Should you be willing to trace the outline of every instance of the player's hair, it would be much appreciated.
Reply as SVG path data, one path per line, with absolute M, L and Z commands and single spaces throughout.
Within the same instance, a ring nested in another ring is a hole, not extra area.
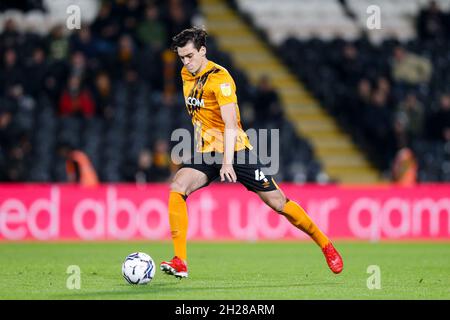
M 207 32 L 203 29 L 199 27 L 191 27 L 193 28 L 186 29 L 181 32 L 172 38 L 172 43 L 171 47 L 173 51 L 177 52 L 176 51 L 178 47 L 184 47 L 189 41 L 193 42 L 195 48 L 199 51 L 202 46 L 206 46 L 206 37 L 208 36 Z

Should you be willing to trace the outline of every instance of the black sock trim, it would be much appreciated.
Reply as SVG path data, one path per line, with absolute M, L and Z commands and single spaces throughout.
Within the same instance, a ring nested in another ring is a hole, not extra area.
M 169 192 L 173 193 L 171 192 L 179 194 L 183 199 L 185 202 L 188 196 L 185 194 L 181 192 L 175 191 L 171 191 Z

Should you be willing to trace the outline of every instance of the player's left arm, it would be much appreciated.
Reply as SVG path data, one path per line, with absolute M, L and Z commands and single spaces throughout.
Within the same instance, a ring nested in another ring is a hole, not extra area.
M 238 130 L 237 97 L 235 84 L 229 73 L 225 70 L 224 70 L 214 75 L 212 85 L 215 97 L 220 108 L 221 116 L 224 123 L 225 130 L 224 131 L 224 158 L 220 172 L 221 181 L 228 180 L 231 182 L 237 182 L 237 177 L 233 167 L 233 163 L 234 153 Z
M 225 181 L 225 178 L 231 182 L 236 182 L 237 178 L 236 174 L 233 168 L 233 160 L 236 141 L 238 130 L 238 124 L 237 117 L 236 106 L 234 102 L 223 105 L 220 107 L 221 115 L 225 125 L 224 140 L 224 156 L 222 166 L 220 173 L 221 181 Z

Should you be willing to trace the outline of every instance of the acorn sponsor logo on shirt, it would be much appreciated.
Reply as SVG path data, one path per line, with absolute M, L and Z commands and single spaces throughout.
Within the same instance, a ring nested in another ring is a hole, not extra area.
M 188 97 L 184 100 L 186 100 L 186 105 L 190 107 L 204 107 L 204 99 L 202 99 L 200 100 L 194 97 Z

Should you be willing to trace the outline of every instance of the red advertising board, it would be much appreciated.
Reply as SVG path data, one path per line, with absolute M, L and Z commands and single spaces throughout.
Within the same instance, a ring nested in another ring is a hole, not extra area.
M 87 188 L 71 185 L 2 184 L 0 188 L 0 240 L 68 240 L 171 239 L 167 214 L 168 186 L 164 184 L 155 184 L 139 186 L 121 184 Z M 302 205 L 323 231 L 333 239 L 419 239 L 450 240 L 450 185 L 424 185 L 408 188 L 401 188 L 393 186 L 375 186 L 353 187 L 280 184 L 286 196 Z M 238 184 L 222 184 L 218 183 L 199 190 L 187 198 L 189 217 L 189 238 L 201 240 L 244 240 L 303 239 L 307 237 L 261 201 L 258 196 Z

